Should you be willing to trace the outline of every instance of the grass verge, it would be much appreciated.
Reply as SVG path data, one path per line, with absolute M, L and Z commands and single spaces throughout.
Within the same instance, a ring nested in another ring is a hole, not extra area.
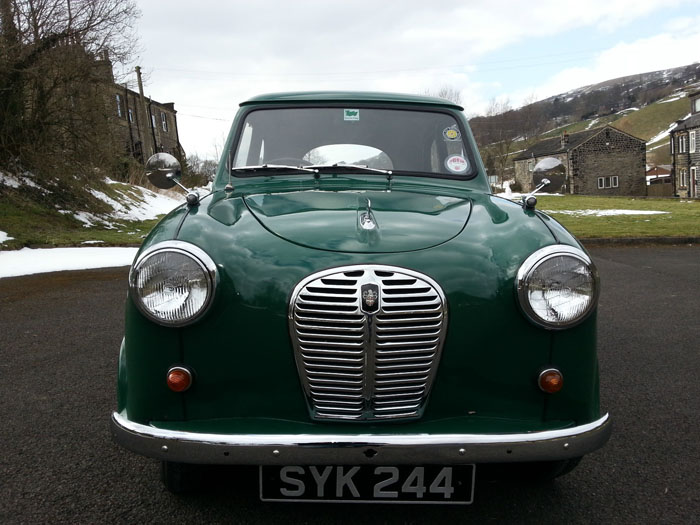
M 561 223 L 575 235 L 580 238 L 671 237 L 700 236 L 700 201 L 680 199 L 659 199 L 624 197 L 559 196 L 540 196 L 538 200 L 538 209 L 545 211 Z M 584 215 L 585 210 L 620 210 L 659 211 L 665 213 L 649 215 L 642 214 L 622 215 Z

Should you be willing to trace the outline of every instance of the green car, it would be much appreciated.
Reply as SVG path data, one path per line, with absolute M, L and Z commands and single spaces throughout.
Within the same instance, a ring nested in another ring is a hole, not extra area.
M 534 477 L 555 477 L 571 470 L 582 456 L 604 445 L 611 432 L 609 416 L 600 413 L 596 342 L 597 270 L 581 244 L 553 219 L 537 210 L 533 194 L 516 203 L 493 195 L 462 108 L 444 99 L 379 93 L 311 92 L 262 95 L 240 104 L 210 195 L 189 192 L 185 203 L 162 220 L 144 242 L 130 270 L 124 339 L 119 357 L 117 410 L 112 415 L 113 438 L 127 449 L 162 461 L 162 480 L 171 491 L 188 489 L 197 464 L 259 465 L 260 497 L 265 500 L 469 503 L 473 498 L 476 466 L 509 463 Z M 149 179 L 161 188 L 179 184 L 180 164 L 163 152 L 148 160 Z

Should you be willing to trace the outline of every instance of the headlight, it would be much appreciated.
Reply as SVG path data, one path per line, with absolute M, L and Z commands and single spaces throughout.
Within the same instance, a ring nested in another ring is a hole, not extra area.
M 516 279 L 516 287 L 520 305 L 527 316 L 535 323 L 546 328 L 555 329 L 569 328 L 581 322 L 592 312 L 596 305 L 599 291 L 597 271 L 592 261 L 582 250 L 565 245 L 547 246 L 537 251 L 527 258 L 518 271 Z
M 179 241 L 167 241 L 155 245 L 142 253 L 133 265 L 129 277 L 129 283 L 132 297 L 136 305 L 143 314 L 154 322 L 168 326 L 182 326 L 193 322 L 204 314 L 213 299 L 216 283 L 216 266 L 209 256 L 201 249 L 191 244 Z

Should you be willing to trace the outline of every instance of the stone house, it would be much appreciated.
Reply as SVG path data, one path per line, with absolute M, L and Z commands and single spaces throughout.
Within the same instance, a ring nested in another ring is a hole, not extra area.
M 674 194 L 680 197 L 691 198 L 700 198 L 700 91 L 688 95 L 691 106 L 691 115 L 684 120 L 678 121 L 677 125 L 670 133 L 670 144 L 672 160 L 672 178 L 674 186 Z
M 541 178 L 534 170 L 535 165 L 543 158 L 552 157 L 560 160 L 565 170 L 560 180 L 547 187 L 544 191 L 561 193 L 595 195 L 646 195 L 646 144 L 644 140 L 607 125 L 600 128 L 569 134 L 562 132 L 561 136 L 541 141 L 514 157 L 515 180 L 520 183 L 523 191 L 531 191 Z
M 144 163 L 153 153 L 162 152 L 170 153 L 180 160 L 184 160 L 184 151 L 179 141 L 177 122 L 177 113 L 172 102 L 162 103 L 144 96 L 140 67 L 136 66 L 138 92 L 114 82 L 111 63 L 105 54 L 100 59 L 103 64 L 103 74 L 107 76 L 105 94 L 112 138 L 118 149 Z

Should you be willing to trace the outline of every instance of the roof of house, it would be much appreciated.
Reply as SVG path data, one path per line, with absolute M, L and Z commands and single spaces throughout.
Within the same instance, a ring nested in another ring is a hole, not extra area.
M 676 132 L 681 130 L 685 130 L 700 127 L 700 112 L 692 115 L 686 119 L 671 132 Z
M 568 143 L 562 148 L 561 136 L 559 136 L 541 141 L 524 151 L 514 158 L 515 161 L 562 153 L 574 149 L 594 136 L 606 129 L 612 129 L 618 132 L 623 133 L 631 137 L 644 142 L 643 140 L 628 134 L 612 126 L 607 125 L 602 127 L 570 134 L 568 137 Z

